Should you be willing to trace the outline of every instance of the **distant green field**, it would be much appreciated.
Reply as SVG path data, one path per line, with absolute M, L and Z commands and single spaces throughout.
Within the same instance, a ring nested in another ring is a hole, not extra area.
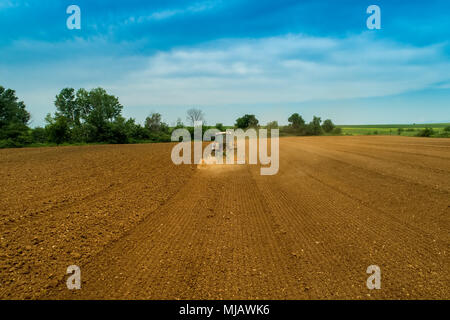
M 399 135 L 399 128 L 402 129 L 401 134 L 403 136 L 415 136 L 422 130 L 426 128 L 431 128 L 434 132 L 433 136 L 449 136 L 443 129 L 447 127 L 450 127 L 450 123 L 435 123 L 433 124 L 401 124 L 379 125 L 339 125 L 338 127 L 342 128 L 342 134 L 347 135 Z

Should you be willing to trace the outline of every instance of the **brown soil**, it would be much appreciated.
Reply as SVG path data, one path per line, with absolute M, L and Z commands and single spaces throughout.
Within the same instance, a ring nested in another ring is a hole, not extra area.
M 450 267 L 450 139 L 438 139 L 368 136 L 364 137 L 336 137 L 282 138 L 280 142 L 280 172 L 274 176 L 260 176 L 259 166 L 241 165 L 174 166 L 170 158 L 172 144 L 72 147 L 12 150 L 0 150 L 0 299 L 318 299 L 450 299 Z M 76 264 L 81 268 L 82 290 L 70 291 L 66 288 L 66 267 Z M 381 290 L 367 290 L 368 265 L 379 265 L 382 273 Z

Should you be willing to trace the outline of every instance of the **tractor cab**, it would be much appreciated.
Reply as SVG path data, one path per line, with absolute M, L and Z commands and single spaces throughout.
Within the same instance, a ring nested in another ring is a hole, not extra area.
M 212 150 L 215 152 L 225 152 L 232 146 L 227 146 L 227 136 L 231 136 L 233 134 L 230 132 L 219 132 L 215 134 L 214 139 L 214 143 L 212 147 Z M 222 141 L 219 140 L 221 139 Z

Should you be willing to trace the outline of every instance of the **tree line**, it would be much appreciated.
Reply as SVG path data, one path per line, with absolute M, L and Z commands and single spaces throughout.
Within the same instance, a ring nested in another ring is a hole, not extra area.
M 145 120 L 144 125 L 139 124 L 132 118 L 127 119 L 122 116 L 123 107 L 116 96 L 108 94 L 104 88 L 96 88 L 91 90 L 67 88 L 62 89 L 55 99 L 54 103 L 56 110 L 53 114 L 47 114 L 44 127 L 29 128 L 30 115 L 24 102 L 19 100 L 14 90 L 0 86 L 0 147 L 20 147 L 29 145 L 50 144 L 105 143 L 120 144 L 144 142 L 170 142 L 173 129 L 186 128 L 194 135 L 194 122 L 203 121 L 204 130 L 215 128 L 224 132 L 227 128 L 221 122 L 213 126 L 206 126 L 203 110 L 194 108 L 187 111 L 188 126 L 179 118 L 174 126 L 170 127 L 167 123 L 163 122 L 161 114 L 152 112 Z M 306 123 L 299 114 L 295 113 L 288 118 L 289 125 L 280 127 L 276 121 L 270 122 L 265 126 L 269 129 L 280 129 L 280 135 L 320 135 L 324 133 L 340 134 L 340 128 L 335 127 L 331 120 L 326 120 L 322 123 L 320 117 L 314 117 L 310 123 Z M 254 114 L 247 114 L 236 120 L 234 127 L 243 129 L 260 127 L 259 121 Z
M 288 119 L 288 126 L 279 126 L 277 121 L 267 122 L 266 129 L 279 129 L 281 135 L 313 136 L 315 135 L 330 134 L 334 134 L 338 135 L 342 133 L 341 128 L 335 126 L 332 120 L 328 119 L 322 122 L 321 118 L 314 116 L 312 122 L 306 123 L 302 116 L 297 113 L 293 113 Z M 259 127 L 259 120 L 256 119 L 255 115 L 246 114 L 245 116 L 238 118 L 235 124 L 235 127 L 245 129 L 251 127 Z

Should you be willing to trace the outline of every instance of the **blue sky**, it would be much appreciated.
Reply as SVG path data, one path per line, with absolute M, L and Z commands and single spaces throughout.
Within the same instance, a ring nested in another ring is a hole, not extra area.
M 15 89 L 32 114 L 32 126 L 43 125 L 45 114 L 54 111 L 53 98 L 63 87 L 86 88 L 103 87 L 119 97 L 124 107 L 123 114 L 142 123 L 149 112 L 160 112 L 167 123 L 174 123 L 178 117 L 184 121 L 186 110 L 195 106 L 203 109 L 208 123 L 233 124 L 236 118 L 246 113 L 253 113 L 264 123 L 275 120 L 284 125 L 291 113 L 298 112 L 308 121 L 315 115 L 331 119 L 340 124 L 450 122 L 450 1 L 414 1 L 336 0 L 332 1 L 246 0 L 150 1 L 80 0 L 63 1 L 49 0 L 0 0 L 0 85 Z M 74 3 L 81 8 L 81 30 L 68 30 L 66 8 Z M 368 30 L 366 8 L 373 3 L 381 8 L 381 30 Z

